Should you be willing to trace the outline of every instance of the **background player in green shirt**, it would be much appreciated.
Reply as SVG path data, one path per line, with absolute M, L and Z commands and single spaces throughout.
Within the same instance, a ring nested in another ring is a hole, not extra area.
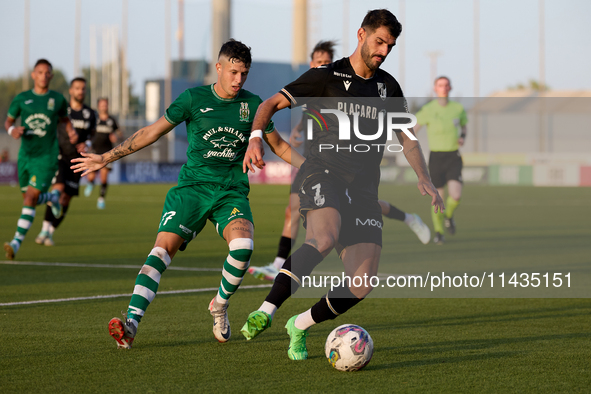
M 416 131 L 423 125 L 426 125 L 430 149 L 429 170 L 432 181 L 440 194 L 444 199 L 444 188 L 447 183 L 449 196 L 446 201 L 446 212 L 431 212 L 435 231 L 434 243 L 444 244 L 443 230 L 444 226 L 451 235 L 455 234 L 456 228 L 453 215 L 460 202 L 462 191 L 462 178 L 461 173 L 463 165 L 459 149 L 464 144 L 466 133 L 467 115 L 461 103 L 449 100 L 449 93 L 452 88 L 449 78 L 442 76 L 434 80 L 434 91 L 438 97 L 422 107 L 416 115 L 417 119 Z
M 155 244 L 137 278 L 125 321 L 115 317 L 109 323 L 109 332 L 116 339 L 119 348 L 131 348 L 140 320 L 156 293 L 161 276 L 182 244 L 193 239 L 204 228 L 207 218 L 214 224 L 219 235 L 227 241 L 230 252 L 223 266 L 221 286 L 208 308 L 214 319 L 213 331 L 217 341 L 226 342 L 230 337 L 230 327 L 226 312 L 230 296 L 237 290 L 248 267 L 253 248 L 253 221 L 248 200 L 249 188 L 248 175 L 243 172 L 242 163 L 251 133 L 252 122 L 262 99 L 243 89 L 251 63 L 250 47 L 232 39 L 222 46 L 216 66 L 218 78 L 215 84 L 189 89 L 180 95 L 157 122 L 138 131 L 119 146 L 102 155 L 84 154 L 85 158 L 74 159 L 72 168 L 84 175 L 153 143 L 183 121 L 187 124 L 188 146 L 186 163 L 179 174 L 178 185 L 168 191 Z M 304 159 L 282 139 L 270 121 L 265 130 L 265 139 L 278 156 L 298 168 Z
M 62 94 L 49 90 L 49 84 L 53 76 L 51 63 L 44 59 L 39 59 L 36 63 L 31 75 L 34 82 L 34 89 L 17 94 L 11 103 L 5 123 L 5 128 L 15 140 L 22 139 L 18 157 L 18 172 L 20 188 L 23 195 L 23 206 L 20 217 L 17 223 L 17 229 L 13 240 L 4 244 L 7 259 L 12 260 L 18 251 L 34 219 L 36 205 L 51 203 L 53 212 L 56 217 L 60 217 L 62 209 L 59 201 L 60 191 L 48 192 L 51 182 L 57 171 L 59 150 L 58 146 L 57 133 L 58 124 L 64 124 L 71 142 L 76 142 L 77 136 L 67 116 L 67 102 Z M 21 126 L 15 126 L 16 119 L 21 117 Z

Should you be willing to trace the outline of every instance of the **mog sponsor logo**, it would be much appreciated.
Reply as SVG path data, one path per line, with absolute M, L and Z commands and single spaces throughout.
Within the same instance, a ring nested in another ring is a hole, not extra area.
M 356 225 L 359 226 L 359 225 L 364 226 L 370 226 L 377 227 L 381 229 L 382 229 L 382 222 L 381 222 L 378 220 L 374 219 L 370 219 L 368 218 L 364 220 L 362 220 L 358 218 L 356 218 Z

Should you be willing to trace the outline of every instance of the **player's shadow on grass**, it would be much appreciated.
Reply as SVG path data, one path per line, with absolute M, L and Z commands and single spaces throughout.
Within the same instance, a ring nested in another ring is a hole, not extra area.
M 371 363 L 363 369 L 367 371 L 381 370 L 388 369 L 386 370 L 399 369 L 413 367 L 421 367 L 429 365 L 434 365 L 456 363 L 470 362 L 511 357 L 521 352 L 513 351 L 511 352 L 499 352 L 476 355 L 471 355 L 451 357 L 440 357 L 426 360 L 404 361 L 379 364 Z M 381 348 L 374 350 L 380 352 L 384 351 L 385 348 Z
M 367 325 L 366 329 L 370 331 L 416 328 L 422 328 L 434 326 L 452 326 L 478 324 L 500 322 L 509 322 L 513 321 L 573 317 L 589 315 L 591 311 L 591 307 L 583 306 L 573 306 L 571 307 L 543 308 L 527 309 L 522 309 L 497 313 L 471 314 L 460 316 L 451 316 L 439 318 L 431 318 L 405 322 L 399 322 L 394 327 L 390 324 L 380 325 Z

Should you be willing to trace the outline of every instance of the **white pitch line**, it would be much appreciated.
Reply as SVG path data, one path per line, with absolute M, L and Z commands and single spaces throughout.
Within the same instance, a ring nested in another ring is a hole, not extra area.
M 52 299 L 17 302 L 5 303 L 0 303 L 0 306 L 10 306 L 25 305 L 49 303 L 53 303 L 75 301 L 89 300 L 106 299 L 127 297 L 131 297 L 131 294 L 115 294 L 111 295 L 102 295 L 83 297 Z M 217 291 L 219 287 L 212 287 L 210 288 L 205 288 L 191 289 L 167 291 L 162 291 L 158 292 L 159 295 L 166 294 L 175 294 L 192 293 L 213 291 Z M 270 284 L 264 284 L 260 285 L 248 285 L 239 287 L 242 289 L 248 289 L 267 288 L 273 286 Z
M 127 269 L 141 269 L 142 266 L 136 265 L 123 265 L 101 264 L 68 263 L 61 263 L 39 262 L 15 261 L 0 261 L 0 264 L 11 265 L 22 265 L 45 266 L 79 267 L 88 268 L 104 268 Z M 221 272 L 222 268 L 208 268 L 186 267 L 169 266 L 166 270 L 192 271 L 213 272 Z

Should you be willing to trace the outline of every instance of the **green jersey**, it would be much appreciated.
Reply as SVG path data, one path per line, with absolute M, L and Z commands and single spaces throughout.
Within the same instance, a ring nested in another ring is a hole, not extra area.
M 418 124 L 427 126 L 427 131 L 430 150 L 438 152 L 447 152 L 459 150 L 458 140 L 459 136 L 458 127 L 467 125 L 467 118 L 466 113 L 463 107 L 460 103 L 449 100 L 446 106 L 441 106 L 436 98 L 422 107 L 416 115 Z
M 54 91 L 49 91 L 43 95 L 36 94 L 32 89 L 19 94 L 14 98 L 9 107 L 8 116 L 14 119 L 21 117 L 21 123 L 25 128 L 24 133 L 21 138 L 22 142 L 20 147 L 19 156 L 26 155 L 30 157 L 47 156 L 58 156 L 59 152 L 57 136 L 57 127 L 59 119 L 63 117 L 67 117 L 67 108 L 68 104 L 63 95 Z
M 166 120 L 174 125 L 186 122 L 188 142 L 187 156 L 188 162 L 181 169 L 178 180 L 180 185 L 207 183 L 215 183 L 230 188 L 234 186 L 244 186 L 249 187 L 247 174 L 243 173 L 242 164 L 249 140 L 252 123 L 257 110 L 262 101 L 260 97 L 242 89 L 234 99 L 223 99 L 216 93 L 213 84 L 189 89 L 182 93 L 170 106 L 165 113 Z M 264 133 L 270 133 L 275 129 L 272 120 L 267 127 Z

